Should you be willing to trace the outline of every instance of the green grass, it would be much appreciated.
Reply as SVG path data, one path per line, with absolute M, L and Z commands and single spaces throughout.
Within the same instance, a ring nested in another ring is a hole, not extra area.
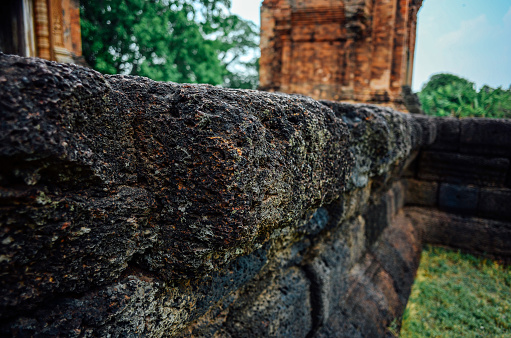
M 403 317 L 402 327 L 400 337 L 511 337 L 511 267 L 502 265 L 497 262 L 442 248 L 428 246 L 422 253 L 421 262 L 408 304 Z

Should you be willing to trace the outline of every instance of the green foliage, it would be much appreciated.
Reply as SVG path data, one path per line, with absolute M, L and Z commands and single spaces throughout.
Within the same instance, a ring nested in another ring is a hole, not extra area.
M 477 91 L 473 82 L 467 80 L 451 74 L 437 74 L 432 76 L 419 93 L 419 97 L 424 111 L 427 115 L 462 117 L 482 117 L 505 118 L 511 118 L 511 87 L 507 90 L 500 88 L 495 89 L 485 85 L 481 90 Z
M 256 58 L 249 62 L 239 60 L 243 55 L 256 54 L 258 34 L 257 27 L 252 23 L 230 13 L 230 0 L 81 0 L 81 11 L 82 41 L 85 60 L 95 69 L 106 74 L 122 74 L 146 76 L 155 80 L 185 83 L 199 83 L 222 84 L 228 86 L 235 85 L 252 88 L 257 86 Z
M 503 336 L 511 333 L 511 267 L 502 265 L 497 262 L 476 257 L 466 254 L 437 247 L 427 247 L 422 254 L 421 262 L 408 304 L 404 314 L 400 337 L 476 337 Z

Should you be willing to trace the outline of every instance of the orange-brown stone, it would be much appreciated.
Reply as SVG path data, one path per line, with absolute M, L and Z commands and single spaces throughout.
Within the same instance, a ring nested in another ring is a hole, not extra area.
M 396 104 L 401 104 L 401 86 L 411 84 L 417 13 L 423 0 L 264 0 L 261 10 L 261 40 L 260 83 L 261 89 L 266 90 L 305 94 L 317 99 L 344 100 Z
M 4 11 L 0 18 L 0 51 L 9 54 L 14 54 L 24 56 L 37 57 L 58 62 L 73 63 L 81 62 L 80 57 L 82 55 L 80 25 L 79 6 L 79 0 L 5 0 L 5 6 Z

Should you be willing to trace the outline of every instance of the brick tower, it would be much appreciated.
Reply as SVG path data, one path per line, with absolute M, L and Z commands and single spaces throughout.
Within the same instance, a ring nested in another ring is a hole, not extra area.
M 386 103 L 399 106 L 402 102 L 401 95 L 402 85 L 411 85 L 417 14 L 423 0 L 264 0 L 261 10 L 261 35 L 260 88 L 265 90 L 304 94 L 319 99 L 342 100 L 361 102 Z

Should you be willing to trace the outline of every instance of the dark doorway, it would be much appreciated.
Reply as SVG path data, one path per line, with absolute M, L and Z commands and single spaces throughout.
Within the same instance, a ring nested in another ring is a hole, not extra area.
M 33 24 L 32 1 L 22 0 L 2 0 L 2 7 L 0 11 L 0 51 L 9 54 L 15 54 L 25 56 L 33 56 L 35 41 L 34 43 Z

